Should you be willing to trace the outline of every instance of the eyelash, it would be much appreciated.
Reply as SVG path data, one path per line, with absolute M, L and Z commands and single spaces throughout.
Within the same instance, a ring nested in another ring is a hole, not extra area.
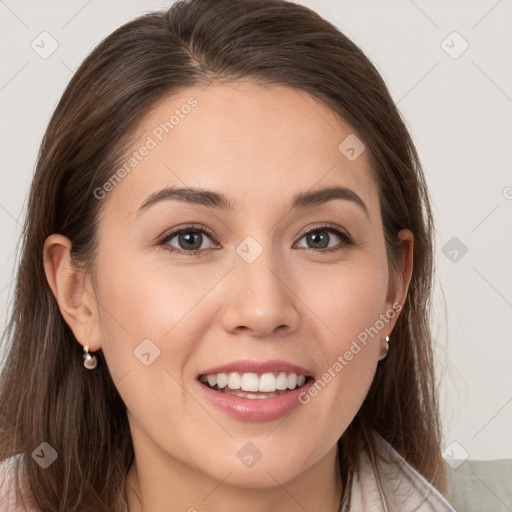
M 186 256 L 199 256 L 207 250 L 185 250 L 177 249 L 168 245 L 167 242 L 179 234 L 189 232 L 203 233 L 207 235 L 216 243 L 214 235 L 207 229 L 203 227 L 199 228 L 193 225 L 187 225 L 173 231 L 166 233 L 158 240 L 157 244 L 171 253 Z M 354 244 L 349 234 L 344 230 L 338 226 L 331 224 L 326 224 L 317 226 L 302 234 L 299 240 L 300 240 L 305 236 L 316 231 L 324 231 L 333 232 L 343 240 L 342 246 L 326 249 L 321 249 L 305 248 L 305 250 L 323 253 L 329 253 L 341 250 Z

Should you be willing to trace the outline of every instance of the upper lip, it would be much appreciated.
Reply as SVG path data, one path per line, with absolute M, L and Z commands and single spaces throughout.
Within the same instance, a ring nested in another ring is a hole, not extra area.
M 211 375 L 221 373 L 230 373 L 234 372 L 243 373 L 254 373 L 258 374 L 271 373 L 278 373 L 283 372 L 290 373 L 294 373 L 298 375 L 303 375 L 307 377 L 313 377 L 312 373 L 308 370 L 302 367 L 283 360 L 251 361 L 253 360 L 240 360 L 238 361 L 234 361 L 221 365 L 210 368 L 199 373 L 198 377 L 202 375 Z

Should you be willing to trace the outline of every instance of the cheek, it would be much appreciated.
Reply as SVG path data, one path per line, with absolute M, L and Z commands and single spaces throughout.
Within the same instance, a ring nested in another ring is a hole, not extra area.
M 114 382 L 127 406 L 139 419 L 147 417 L 147 411 L 153 411 L 150 425 L 168 427 L 170 411 L 186 411 L 190 406 L 180 384 L 184 381 L 184 373 L 188 367 L 187 363 L 198 348 L 194 340 L 203 340 L 210 322 L 198 320 L 207 317 L 205 293 L 214 287 L 222 272 L 200 272 L 196 270 L 173 267 L 157 262 L 143 261 L 142 257 L 129 257 L 119 254 L 109 257 L 108 251 L 104 251 L 101 263 L 98 267 L 98 297 L 102 305 L 100 326 L 103 351 Z M 168 404 L 168 410 L 162 411 L 162 404 Z M 205 413 L 199 409 L 195 414 Z
M 194 347 L 191 340 L 198 339 L 193 326 L 186 322 L 188 313 L 200 296 L 201 288 L 198 284 L 196 292 L 168 279 L 162 279 L 162 273 L 154 269 L 150 272 L 135 260 L 116 258 L 110 260 L 104 255 L 98 277 L 98 297 L 101 304 L 100 325 L 102 347 L 112 379 L 128 409 L 146 431 L 165 432 L 169 427 L 171 418 L 178 418 L 176 411 L 184 411 L 188 406 L 182 389 L 183 367 Z
M 323 367 L 314 388 L 308 395 L 303 397 L 304 403 L 309 400 L 309 404 L 314 410 L 314 416 L 318 424 L 328 425 L 334 439 L 344 431 L 359 409 L 367 393 L 373 379 L 380 347 L 381 330 L 386 323 L 380 319 L 387 293 L 387 271 L 386 262 L 375 256 L 366 257 L 362 256 L 357 262 L 347 263 L 324 272 L 318 271 L 315 277 L 316 286 L 312 286 L 312 277 L 303 277 L 301 289 L 310 291 L 307 295 L 304 291 L 304 300 L 313 313 L 321 336 L 318 341 Z M 317 286 L 322 282 L 327 282 L 328 286 Z
M 201 301 L 207 291 L 215 285 L 218 276 L 188 269 L 183 271 L 179 268 L 149 263 L 141 258 L 112 258 L 104 257 L 98 281 L 100 282 L 98 294 L 102 303 L 101 327 L 104 343 L 113 347 L 115 341 L 125 352 L 129 347 L 132 352 L 145 339 L 151 339 L 161 351 L 173 351 L 172 360 L 175 361 L 181 350 L 187 350 L 188 345 L 181 346 L 183 340 L 194 339 L 191 330 L 199 328 L 198 323 L 192 324 L 188 319 L 197 315 L 202 306 Z
M 315 272 L 304 270 L 301 274 L 300 288 L 303 299 L 314 316 L 324 327 L 327 352 L 332 360 L 333 356 L 343 352 L 348 349 L 352 340 L 364 338 L 364 334 L 378 321 L 386 299 L 388 274 L 385 261 L 375 256 L 362 254 L 350 261 L 344 261 L 337 265 L 330 265 L 323 268 L 316 268 Z M 378 338 L 372 329 L 372 335 L 367 339 Z

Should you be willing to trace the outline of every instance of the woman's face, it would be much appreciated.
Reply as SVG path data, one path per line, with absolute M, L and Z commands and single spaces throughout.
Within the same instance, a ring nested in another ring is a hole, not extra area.
M 99 247 L 91 295 L 83 294 L 91 313 L 88 337 L 82 340 L 93 351 L 102 348 L 114 381 L 126 405 L 138 464 L 152 464 L 154 468 L 175 468 L 243 486 L 262 487 L 284 483 L 324 462 L 335 464 L 336 444 L 362 404 L 374 376 L 380 354 L 398 316 L 408 281 L 388 290 L 388 267 L 376 185 L 372 179 L 368 155 L 348 124 L 342 123 L 327 106 L 305 93 L 288 88 L 239 82 L 188 89 L 164 101 L 142 122 L 123 170 L 94 195 L 103 202 L 99 225 Z

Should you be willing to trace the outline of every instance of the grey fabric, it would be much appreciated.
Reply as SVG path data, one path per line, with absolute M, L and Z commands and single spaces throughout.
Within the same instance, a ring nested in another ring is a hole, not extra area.
M 450 481 L 450 492 L 447 497 L 449 502 L 457 512 L 512 512 L 512 459 L 486 461 L 472 460 L 459 461 L 455 460 L 449 460 L 448 470 Z

